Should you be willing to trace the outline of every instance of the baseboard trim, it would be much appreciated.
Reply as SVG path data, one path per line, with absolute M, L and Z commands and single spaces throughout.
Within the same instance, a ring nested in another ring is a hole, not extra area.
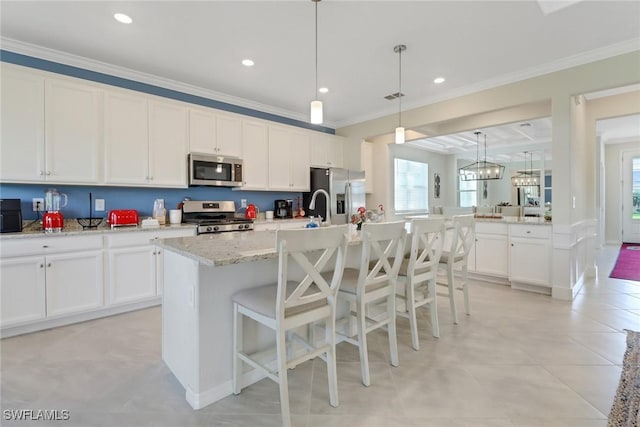
M 124 313 L 154 306 L 160 305 L 163 297 L 159 296 L 147 300 L 141 301 L 103 308 L 87 312 L 67 315 L 55 318 L 44 319 L 28 323 L 5 327 L 0 330 L 0 338 L 6 338 L 23 334 L 30 333 L 53 328 L 96 319 Z

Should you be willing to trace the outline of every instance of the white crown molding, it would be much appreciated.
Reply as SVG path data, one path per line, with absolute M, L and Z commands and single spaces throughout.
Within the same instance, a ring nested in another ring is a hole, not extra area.
M 0 40 L 0 47 L 5 50 L 58 63 L 135 81 L 152 85 L 233 105 L 304 122 L 308 122 L 308 116 L 246 99 L 203 88 L 154 75 L 137 71 L 60 51 L 3 37 Z M 330 123 L 323 123 L 325 127 L 335 127 Z
M 500 76 L 471 85 L 451 90 L 439 96 L 422 98 L 406 104 L 404 111 L 468 95 L 485 90 L 563 70 L 620 55 L 640 50 L 640 37 L 604 47 L 574 55 L 524 70 Z M 336 123 L 336 129 L 396 114 L 390 109 L 385 109 L 377 112 L 357 117 L 344 121 Z

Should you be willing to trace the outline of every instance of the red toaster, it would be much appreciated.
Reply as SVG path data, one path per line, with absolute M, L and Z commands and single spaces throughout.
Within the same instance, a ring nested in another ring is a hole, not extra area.
M 122 226 L 137 226 L 138 224 L 139 218 L 137 210 L 110 210 L 108 216 L 108 222 L 112 228 Z

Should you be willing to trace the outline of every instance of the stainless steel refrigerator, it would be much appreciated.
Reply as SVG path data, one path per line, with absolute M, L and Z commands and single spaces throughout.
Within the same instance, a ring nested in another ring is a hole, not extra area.
M 327 215 L 327 201 L 325 196 L 321 193 L 317 195 L 315 209 L 311 210 L 309 206 L 314 192 L 319 189 L 325 190 L 330 195 L 331 213 L 331 224 L 344 224 L 349 223 L 351 215 L 355 214 L 360 206 L 365 207 L 366 200 L 365 193 L 365 172 L 338 168 L 311 168 L 310 177 L 310 185 L 311 191 L 307 193 L 303 193 L 303 206 L 307 216 L 321 216 L 325 222 Z

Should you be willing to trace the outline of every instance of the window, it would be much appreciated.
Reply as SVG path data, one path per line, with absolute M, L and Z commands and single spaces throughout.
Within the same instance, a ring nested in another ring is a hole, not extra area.
M 460 178 L 459 191 L 459 207 L 471 207 L 477 205 L 477 185 L 478 181 L 465 181 Z
M 421 212 L 427 212 L 429 199 L 428 194 L 429 183 L 428 176 L 428 164 L 425 163 L 396 158 L 394 158 L 394 209 L 396 213 Z

